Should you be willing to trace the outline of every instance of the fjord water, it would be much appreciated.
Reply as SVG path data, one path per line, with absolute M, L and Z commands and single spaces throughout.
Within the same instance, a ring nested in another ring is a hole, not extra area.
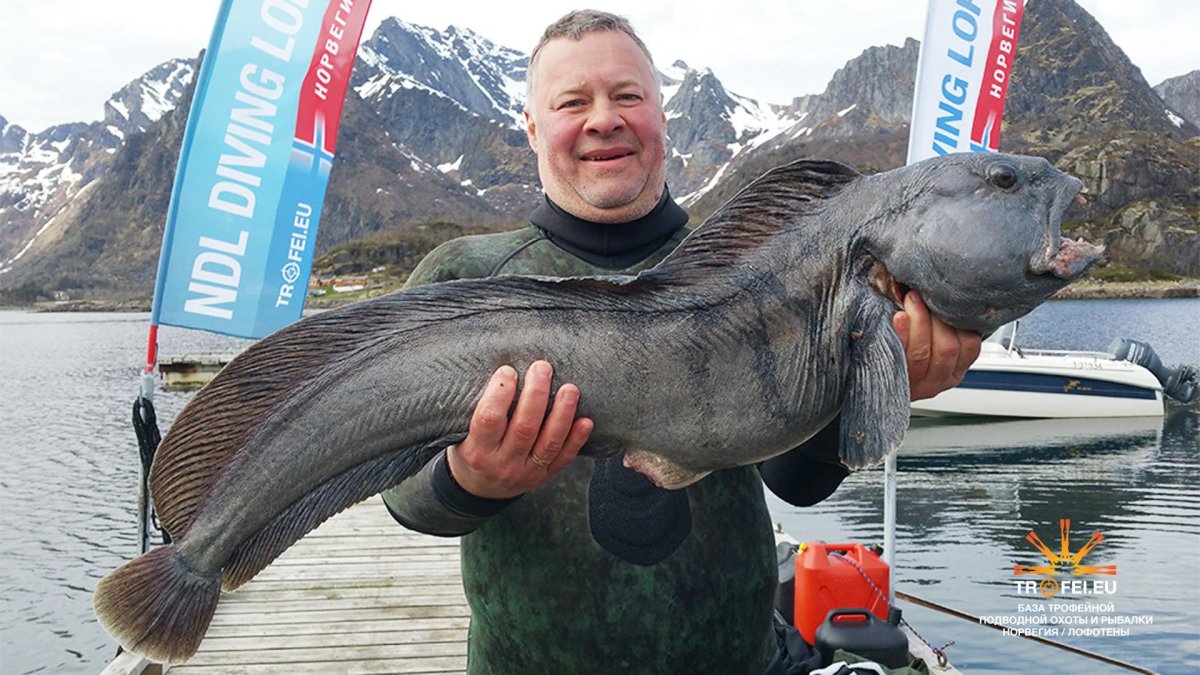
M 1164 418 L 966 421 L 947 422 L 914 420 L 898 457 L 896 589 L 992 622 L 1019 625 L 1047 638 L 1163 673 L 1200 673 L 1200 406 L 1170 404 Z M 1151 301 L 1058 301 L 1045 305 L 1021 321 L 1017 342 L 1027 347 L 1103 351 L 1115 337 L 1147 340 L 1167 365 L 1200 364 L 1200 300 L 1155 300 Z M 1116 673 L 1129 671 L 902 601 L 905 619 L 933 646 L 956 643 L 946 650 L 952 663 L 967 673 Z M 851 475 L 831 498 L 809 509 L 791 507 L 768 495 L 773 515 L 784 530 L 799 540 L 883 542 L 882 470 Z M 1077 553 L 1096 531 L 1104 537 L 1080 561 L 1086 566 L 1116 565 L 1116 575 L 1058 575 L 1060 581 L 1099 581 L 1049 598 L 1016 585 L 1042 576 L 1015 576 L 1014 565 L 1047 565 L 1047 560 L 1025 537 L 1031 530 L 1053 553 L 1061 553 L 1060 520 L 1069 520 L 1068 550 Z
M 1033 421 L 914 426 L 900 455 L 898 589 L 982 617 L 1040 616 L 1025 606 L 1040 602 L 1112 604 L 1106 616 L 1149 617 L 1153 623 L 1113 626 L 1128 629 L 1129 636 L 1061 636 L 1056 639 L 1165 673 L 1191 673 L 1200 658 L 1200 410 L 1172 405 L 1165 419 L 1086 422 Z M 97 673 L 117 648 L 91 616 L 90 595 L 98 579 L 136 553 L 135 514 L 138 451 L 129 419 L 144 355 L 148 317 L 143 314 L 41 314 L 0 311 L 0 673 Z M 1047 304 L 1022 322 L 1020 342 L 1031 347 L 1102 350 L 1116 336 L 1147 340 L 1168 364 L 1200 362 L 1200 299 L 1139 301 L 1064 301 Z M 901 603 L 905 616 L 931 644 L 957 643 L 947 651 L 955 663 L 970 673 L 1121 672 L 1113 668 L 981 626 Z M 831 498 L 814 508 L 796 509 L 770 498 L 774 517 L 792 535 L 803 540 L 878 542 L 882 532 L 881 471 L 853 475 Z M 1031 530 L 1057 552 L 1060 519 L 1070 518 L 1072 552 L 1097 530 L 1105 537 L 1083 560 L 1088 564 L 1116 566 L 1115 589 L 1114 593 L 1047 599 L 1017 592 L 1012 565 L 1045 562 L 1024 537 Z M 245 340 L 164 327 L 160 340 L 164 354 L 216 351 L 248 345 Z M 158 391 L 156 402 L 163 432 L 191 394 Z

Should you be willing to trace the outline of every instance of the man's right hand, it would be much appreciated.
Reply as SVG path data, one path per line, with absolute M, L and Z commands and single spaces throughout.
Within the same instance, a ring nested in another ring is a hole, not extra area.
M 563 384 L 555 394 L 553 405 L 547 414 L 553 370 L 547 361 L 535 361 L 527 370 L 523 390 L 510 420 L 508 412 L 517 393 L 517 371 L 510 366 L 503 366 L 494 373 L 472 415 L 468 435 L 462 442 L 447 449 L 448 468 L 455 481 L 468 492 L 480 497 L 496 499 L 511 498 L 529 491 L 553 477 L 577 456 L 593 429 L 592 419 L 575 417 L 579 398 L 579 388 L 572 384 Z

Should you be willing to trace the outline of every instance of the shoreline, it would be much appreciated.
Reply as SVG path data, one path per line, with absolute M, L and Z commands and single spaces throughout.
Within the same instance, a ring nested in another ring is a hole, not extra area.
M 1112 282 L 1085 280 L 1068 286 L 1052 296 L 1051 300 L 1080 299 L 1156 299 L 1179 298 L 1200 298 L 1200 279 L 1188 279 L 1180 281 L 1168 281 Z
M 1064 288 L 1049 300 L 1136 299 L 1200 298 L 1200 279 L 1188 279 L 1182 281 L 1124 282 L 1083 281 Z M 27 310 L 39 312 L 122 312 L 133 313 L 150 311 L 151 303 L 149 299 L 113 301 L 93 300 L 62 301 L 24 306 L 5 306 L 0 309 L 11 310 Z M 364 299 L 360 295 L 342 301 L 326 296 L 319 299 L 311 297 L 305 306 L 310 309 L 327 309 Z

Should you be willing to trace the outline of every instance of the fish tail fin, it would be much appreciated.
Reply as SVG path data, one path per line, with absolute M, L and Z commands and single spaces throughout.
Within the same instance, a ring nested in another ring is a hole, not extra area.
M 221 578 L 219 573 L 205 576 L 197 573 L 188 567 L 172 545 L 157 548 L 117 568 L 98 583 L 93 596 L 94 611 L 101 625 L 127 650 L 160 662 L 173 663 L 184 661 L 196 652 L 212 618 L 220 596 Z

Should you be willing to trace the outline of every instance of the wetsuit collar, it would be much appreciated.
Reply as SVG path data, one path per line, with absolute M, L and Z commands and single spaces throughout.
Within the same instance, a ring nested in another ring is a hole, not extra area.
M 542 231 L 551 242 L 568 252 L 598 267 L 615 270 L 629 267 L 641 261 L 660 248 L 678 229 L 687 223 L 688 215 L 671 198 L 665 186 L 662 196 L 652 211 L 641 218 L 627 223 L 611 224 L 597 223 L 581 219 L 565 211 L 546 196 L 543 202 L 531 215 L 531 223 Z

